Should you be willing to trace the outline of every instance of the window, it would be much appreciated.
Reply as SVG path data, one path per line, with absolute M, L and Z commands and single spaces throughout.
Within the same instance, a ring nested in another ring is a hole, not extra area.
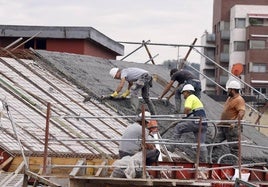
M 263 73 L 267 72 L 266 71 L 266 64 L 253 63 L 252 66 L 252 72 Z
M 223 52 L 225 53 L 229 53 L 229 44 L 224 44 L 223 47 Z
M 246 49 L 246 42 L 244 41 L 234 41 L 234 51 L 245 51 Z
M 250 40 L 249 43 L 249 48 L 252 49 L 265 49 L 265 41 L 259 40 Z
M 33 39 L 27 42 L 26 43 L 24 46 L 24 48 L 28 48 L 39 49 L 46 49 L 46 39 L 40 38 L 36 38 L 38 39 Z
M 34 50 L 34 40 L 30 40 L 24 44 L 24 48 L 26 49 L 33 48 Z
M 246 19 L 244 18 L 235 18 L 235 28 L 245 28 Z
M 230 22 L 222 21 L 220 23 L 220 31 L 229 31 L 230 29 Z
M 256 90 L 263 94 L 266 94 L 267 93 L 266 90 L 267 92 L 266 88 L 255 88 Z M 259 95 L 259 93 L 257 93 L 254 89 L 253 92 L 255 95 Z
M 36 49 L 46 49 L 46 39 L 42 38 L 37 38 L 36 41 Z
M 250 25 L 254 26 L 255 25 L 263 25 L 264 21 L 264 19 L 262 18 L 249 18 L 249 21 Z

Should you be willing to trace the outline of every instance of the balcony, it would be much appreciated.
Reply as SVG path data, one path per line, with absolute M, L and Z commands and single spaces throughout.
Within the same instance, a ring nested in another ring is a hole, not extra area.
M 215 67 L 214 63 L 207 59 L 205 62 L 205 63 L 207 66 L 212 68 Z
M 208 43 L 213 42 L 215 42 L 215 35 L 213 32 L 212 34 L 208 33 L 206 36 L 206 40 Z
M 227 80 L 228 82 L 228 76 L 221 75 L 220 78 L 220 85 L 224 85 L 225 87 Z
M 229 62 L 229 53 L 224 53 L 224 52 L 220 54 L 220 61 L 223 62 Z
M 212 81 L 211 81 L 207 79 L 206 84 L 207 87 L 215 87 L 216 83 L 215 85 L 215 77 L 211 77 L 210 76 L 211 80 L 214 80 Z
M 224 40 L 230 40 L 230 31 L 226 30 L 222 30 L 221 33 L 221 39 Z

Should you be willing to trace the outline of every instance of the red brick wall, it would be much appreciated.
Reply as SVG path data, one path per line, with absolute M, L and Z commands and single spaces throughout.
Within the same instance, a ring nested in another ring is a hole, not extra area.
M 63 52 L 70 53 L 78 54 L 87 55 L 108 59 L 116 59 L 117 54 L 110 50 L 92 41 L 81 39 L 53 39 L 50 38 L 46 39 L 46 50 L 51 51 Z M 15 41 L 17 38 L 2 37 L 1 39 L 0 37 L 0 47 L 5 47 Z M 22 41 L 17 44 L 12 47 L 15 47 L 21 43 Z M 23 44 L 20 48 L 19 46 L 20 50 L 24 48 Z
M 103 58 L 108 59 L 116 59 L 116 54 L 113 54 L 115 53 L 101 46 L 96 43 L 90 42 L 86 40 L 84 40 L 84 54 L 85 54 L 89 55 Z
M 88 55 L 102 58 L 109 59 L 116 59 L 116 54 L 115 54 L 111 51 L 108 50 L 102 46 L 97 44 L 97 43 L 90 42 L 87 40 L 67 39 L 69 40 L 61 39 L 47 39 L 47 50 L 52 51 L 64 52 L 71 53 Z
M 70 40 L 62 39 L 47 39 L 47 50 L 50 51 L 65 52 L 70 53 L 81 54 L 85 53 L 83 51 L 83 40 L 79 40 L 69 39 Z

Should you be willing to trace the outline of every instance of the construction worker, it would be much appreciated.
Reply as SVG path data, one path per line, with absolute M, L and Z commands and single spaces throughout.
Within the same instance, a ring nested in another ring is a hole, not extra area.
M 199 117 L 206 118 L 206 114 L 202 103 L 198 97 L 193 94 L 195 91 L 194 87 L 190 84 L 185 84 L 181 92 L 183 94 L 185 101 L 184 108 L 184 112 L 187 116 L 187 118 L 191 118 L 192 117 L 194 118 Z M 175 126 L 173 139 L 178 140 L 179 140 L 184 133 L 194 132 L 193 133 L 197 141 L 199 129 L 199 124 L 194 121 L 183 121 L 178 123 L 177 124 L 176 126 Z M 207 124 L 205 121 L 204 123 L 202 123 L 201 133 L 200 142 L 202 144 L 204 144 L 206 140 Z M 205 162 L 203 163 L 207 162 L 207 147 L 205 146 L 201 146 L 200 151 L 200 161 Z
M 121 79 L 120 83 L 116 89 L 110 96 L 113 97 L 117 97 L 122 89 L 126 81 L 128 82 L 128 86 L 126 90 L 121 96 L 121 97 L 126 98 L 129 94 L 130 96 L 130 88 L 131 90 L 131 105 L 135 112 L 136 114 L 139 107 L 139 103 L 138 94 L 139 90 L 141 90 L 142 97 L 147 105 L 149 110 L 153 116 L 154 115 L 156 114 L 154 105 L 153 104 L 149 97 L 149 90 L 151 86 L 152 88 L 152 77 L 149 73 L 148 71 L 138 68 L 132 67 L 130 68 L 126 68 L 122 69 L 116 68 L 112 68 L 110 71 L 110 75 L 115 79 Z
M 229 82 L 226 86 L 227 91 L 229 96 L 225 102 L 223 111 L 221 115 L 221 120 L 242 120 L 245 114 L 245 100 L 241 97 L 240 92 L 241 86 L 240 82 L 234 80 Z M 218 132 L 216 141 L 219 142 L 226 140 L 229 142 L 236 141 L 238 141 L 238 127 L 235 123 L 221 122 L 220 124 L 219 122 Z M 238 144 L 230 144 L 229 146 L 231 154 L 235 155 L 236 157 L 238 154 Z
M 139 167 L 141 166 L 142 160 L 142 148 L 141 144 L 142 134 L 142 119 L 140 114 L 136 121 L 138 122 L 134 123 L 128 126 L 123 134 L 122 139 L 119 145 L 119 156 L 120 160 L 115 161 L 113 164 L 115 167 L 111 175 L 112 178 L 116 177 L 117 178 L 142 178 L 142 172 Z M 145 143 L 146 151 L 146 165 L 150 165 L 158 160 L 160 153 L 159 151 L 153 143 Z M 146 117 L 145 121 L 147 129 L 145 129 L 145 136 L 146 140 L 153 139 L 151 133 L 157 133 L 157 124 L 155 120 L 152 121 L 148 119 L 151 115 L 150 112 L 146 111 L 144 116 Z M 136 166 L 137 168 L 132 167 Z
M 200 82 L 191 72 L 187 70 L 183 70 L 179 71 L 179 70 L 175 68 L 170 71 L 170 75 L 171 79 L 169 83 L 166 86 L 159 99 L 161 99 L 166 95 L 173 85 L 176 80 L 178 83 L 177 87 L 176 88 L 167 98 L 168 101 L 174 94 L 175 96 L 175 107 L 176 113 L 181 113 L 181 91 L 184 85 L 187 84 L 192 84 L 195 89 L 194 95 L 195 94 L 199 99 L 200 97 L 201 88 L 201 84 Z
M 142 139 L 142 126 L 141 113 L 136 121 L 139 123 L 134 123 L 128 126 L 124 132 L 122 136 L 122 141 L 120 141 L 119 148 L 119 158 L 123 158 L 125 156 L 132 156 L 142 150 L 141 143 L 141 141 L 137 141 Z M 160 153 L 156 148 L 154 144 L 152 143 L 146 143 L 146 150 L 147 148 L 146 155 L 146 161 L 147 165 L 151 165 L 152 163 L 157 161 Z M 147 128 L 146 131 L 146 136 L 145 134 L 146 139 L 153 139 L 152 134 L 157 132 L 158 130 L 157 122 L 155 120 L 151 120 L 145 119 L 145 123 Z M 146 111 L 145 113 L 145 117 L 148 118 L 151 116 L 150 112 Z M 135 139 L 133 140 L 130 139 Z

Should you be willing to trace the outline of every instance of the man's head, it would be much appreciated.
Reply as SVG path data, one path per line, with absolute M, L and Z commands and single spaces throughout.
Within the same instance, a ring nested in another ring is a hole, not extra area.
M 176 68 L 172 69 L 170 71 L 170 77 L 173 77 L 171 76 L 179 70 Z
M 147 129 L 148 129 L 150 133 L 157 133 L 158 131 L 158 125 L 156 120 L 150 120 L 147 124 Z
M 195 89 L 194 88 L 191 84 L 188 84 L 184 85 L 184 86 L 181 92 L 183 95 L 185 99 L 190 95 L 193 93 L 194 93 Z
M 119 70 L 119 68 L 112 68 L 109 73 L 112 77 L 112 78 L 116 78 L 116 76 Z
M 153 132 L 158 132 L 158 128 L 157 121 L 155 120 L 153 120 L 149 117 L 151 117 L 151 113 L 147 111 L 145 111 L 144 114 L 145 120 L 145 124 L 147 128 L 150 132 L 150 133 Z M 142 124 L 142 113 L 140 113 L 137 120 L 136 121 L 141 124 Z
M 241 86 L 239 82 L 234 80 L 232 81 L 230 81 L 226 87 L 228 94 L 228 96 L 232 97 L 237 94 L 239 94 L 239 90 L 241 89 Z

